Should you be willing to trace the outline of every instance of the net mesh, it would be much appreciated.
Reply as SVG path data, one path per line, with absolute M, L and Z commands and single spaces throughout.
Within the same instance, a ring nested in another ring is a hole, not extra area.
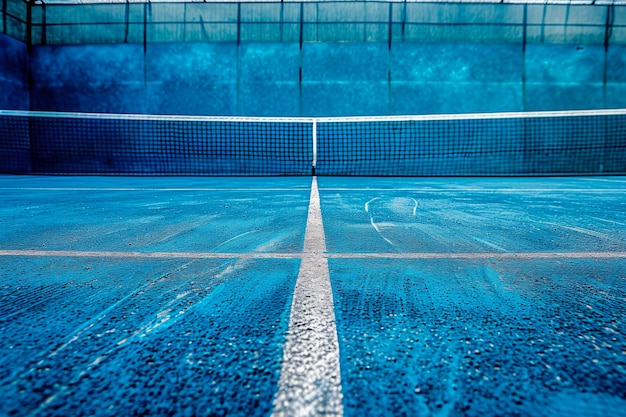
M 391 120 L 375 120 L 333 121 L 318 124 L 319 160 L 317 170 L 320 175 L 399 175 L 418 176 L 491 175 L 541 175 L 617 173 L 626 172 L 626 115 L 620 113 L 610 114 L 583 112 L 573 113 L 514 114 L 472 117 L 456 116 L 430 119 L 426 118 Z
M 0 134 L 3 152 L 0 162 L 3 171 L 20 171 L 13 162 L 15 156 L 23 160 L 17 167 L 28 167 L 35 173 L 71 174 L 195 175 L 298 175 L 309 174 L 311 170 L 310 159 L 312 148 L 310 123 L 254 120 L 232 120 L 217 118 L 168 118 L 97 116 L 13 114 L 0 117 Z
M 414 176 L 488 176 L 626 174 L 626 110 L 566 112 L 354 118 L 242 118 L 106 115 L 0 111 L 0 171 L 7 173 L 141 175 L 311 175 Z

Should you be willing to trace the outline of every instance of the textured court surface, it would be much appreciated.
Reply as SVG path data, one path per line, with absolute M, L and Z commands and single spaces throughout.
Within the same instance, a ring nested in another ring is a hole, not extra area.
M 4 176 L 0 178 L 0 326 L 5 341 L 0 347 L 0 415 L 272 415 L 545 415 L 624 416 L 626 411 L 626 179 L 622 177 L 485 179 L 319 178 L 312 183 L 310 178 L 130 178 Z

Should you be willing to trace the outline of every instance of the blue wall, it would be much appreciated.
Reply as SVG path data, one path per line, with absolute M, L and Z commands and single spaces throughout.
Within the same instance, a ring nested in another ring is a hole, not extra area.
M 626 46 L 611 46 L 606 53 L 603 45 L 529 44 L 525 49 L 519 44 L 448 44 L 396 43 L 389 49 L 387 43 L 305 43 L 302 49 L 295 43 L 166 43 L 148 45 L 145 53 L 142 45 L 132 44 L 64 46 L 34 46 L 31 58 L 31 102 L 33 110 L 175 114 L 274 116 L 324 116 L 451 113 L 550 110 L 626 107 Z
M 28 55 L 26 45 L 19 41 L 4 35 L 0 35 L 0 110 L 29 110 L 28 80 Z M 0 172 L 30 172 L 30 144 L 28 123 L 2 117 L 0 121 Z M 6 132 L 12 132 L 9 136 Z
M 626 45 L 616 45 L 610 47 L 607 54 L 607 79 L 605 97 L 606 106 L 610 108 L 617 108 L 626 107 Z
M 555 45 L 538 44 L 527 46 L 527 51 L 525 63 L 526 79 L 526 110 L 558 110 L 602 108 L 606 106 L 603 94 L 604 60 L 605 51 L 604 46 L 598 45 Z M 615 103 L 621 107 L 626 101 L 619 102 Z
M 482 44 L 405 44 L 393 45 L 391 64 L 391 112 L 395 114 L 463 113 L 505 111 L 522 111 L 524 107 L 522 96 L 522 86 L 523 57 L 521 45 L 510 44 L 504 45 Z
M 386 44 L 368 43 L 314 43 L 304 45 L 302 56 L 302 114 L 310 116 L 389 114 L 388 98 L 388 52 Z
M 7 36 L 0 34 L 0 109 L 29 110 L 28 81 L 28 55 L 26 45 L 21 42 Z
M 119 45 L 76 46 L 33 47 L 30 58 L 31 76 L 31 109 L 37 110 L 103 112 L 124 113 L 145 113 L 144 62 L 143 48 L 139 45 L 117 44 Z

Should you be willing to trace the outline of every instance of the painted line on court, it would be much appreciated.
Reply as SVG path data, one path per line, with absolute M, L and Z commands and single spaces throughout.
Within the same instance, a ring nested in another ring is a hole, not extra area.
M 343 416 L 339 358 L 339 347 L 334 312 L 334 306 L 327 259 L 319 196 L 316 177 L 313 177 L 303 252 L 301 266 L 294 293 L 278 389 L 274 402 L 273 416 Z
M 581 178 L 581 180 L 588 181 L 604 182 L 617 183 L 626 183 L 626 180 L 615 179 L 609 178 Z
M 128 191 L 132 192 L 141 191 L 156 191 L 177 192 L 186 191 L 227 191 L 240 192 L 244 191 L 259 192 L 284 191 L 308 191 L 309 187 L 279 188 L 152 188 L 106 187 L 102 188 L 92 187 L 0 187 L 0 191 L 6 190 L 7 191 Z
M 306 252 L 306 241 L 305 244 L 305 253 L 277 253 L 273 252 L 263 253 L 248 252 L 244 253 L 192 252 L 132 252 L 110 251 L 81 251 L 59 250 L 0 250 L 0 256 L 9 257 L 62 257 L 95 258 L 160 259 L 177 258 L 192 259 L 304 259 L 307 267 L 320 269 L 322 274 L 329 274 L 321 269 L 327 266 L 324 261 L 328 259 L 364 259 L 368 258 L 415 259 L 524 259 L 528 260 L 537 259 L 577 259 L 626 258 L 626 252 L 519 252 L 513 253 L 491 252 L 428 253 L 387 253 L 383 252 L 373 253 L 327 253 L 323 250 L 316 252 L 314 256 Z M 315 258 L 313 264 L 309 263 L 309 258 Z
M 338 253 L 325 255 L 329 258 L 338 259 L 349 259 L 353 258 L 357 259 L 378 258 L 405 259 L 522 259 L 526 260 L 543 259 L 577 259 L 626 258 L 626 252 L 524 252 L 514 253 L 473 252 L 469 253 L 376 253 L 346 254 Z
M 368 187 L 362 188 L 348 188 L 330 187 L 319 189 L 323 192 L 334 191 L 381 191 L 402 192 L 406 191 L 411 192 L 446 193 L 463 193 L 467 192 L 478 193 L 550 193 L 579 193 L 583 194 L 588 193 L 596 194 L 611 193 L 626 193 L 626 188 L 585 189 L 573 188 L 485 188 L 413 188 L 409 187 L 403 188 L 372 188 Z
M 279 259 L 288 258 L 301 258 L 303 254 L 297 253 L 257 253 L 253 252 L 243 253 L 196 252 L 132 252 L 110 251 L 79 251 L 57 250 L 0 250 L 0 256 L 21 256 L 44 257 L 85 257 L 108 258 L 123 258 L 138 259 L 145 258 L 158 259 L 173 258 L 196 259 L 221 259 L 225 258 L 248 259 L 258 258 L 262 259 L 269 258 L 275 258 Z

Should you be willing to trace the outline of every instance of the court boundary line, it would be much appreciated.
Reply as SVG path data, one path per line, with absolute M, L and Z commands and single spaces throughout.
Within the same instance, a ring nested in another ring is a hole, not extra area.
M 540 252 L 454 252 L 450 253 L 442 252 L 416 252 L 408 253 L 394 252 L 351 253 L 330 253 L 324 252 L 316 252 L 314 258 L 321 261 L 328 259 L 380 259 L 384 258 L 395 259 L 521 259 L 529 260 L 538 259 L 615 259 L 626 258 L 626 252 L 622 251 L 612 252 L 608 251 Z M 203 252 L 179 252 L 95 251 L 49 250 L 20 250 L 0 249 L 0 257 L 65 257 L 88 258 L 114 258 L 137 259 L 305 259 L 311 257 L 310 253 L 304 252 L 287 253 L 281 252 L 275 252 L 257 253 L 253 252 L 235 253 Z

